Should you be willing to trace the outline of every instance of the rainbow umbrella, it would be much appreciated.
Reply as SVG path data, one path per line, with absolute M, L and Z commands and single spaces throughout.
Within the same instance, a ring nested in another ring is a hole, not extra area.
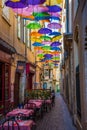
M 51 50 L 51 46 L 43 46 L 42 49 L 48 51 L 46 50 Z
M 16 2 L 8 0 L 5 2 L 6 7 L 7 6 L 13 8 L 23 8 L 27 7 L 27 4 L 25 4 L 25 0 L 16 1 Z
M 44 45 L 38 42 L 34 42 L 36 43 L 31 44 L 36 47 L 36 46 L 40 47 L 38 46 L 42 46 Z
M 49 36 L 45 36 L 44 34 L 44 36 L 40 36 L 40 39 L 43 41 L 51 41 L 51 38 Z
M 31 23 L 30 22 L 27 26 L 26 24 L 26 28 L 31 29 L 37 29 L 41 28 L 41 25 L 39 23 L 35 22 Z

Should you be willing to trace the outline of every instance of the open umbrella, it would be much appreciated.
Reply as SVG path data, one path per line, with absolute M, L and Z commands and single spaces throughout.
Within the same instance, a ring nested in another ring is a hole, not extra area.
M 58 51 L 51 51 L 51 54 L 55 55 L 59 55 L 61 53 Z
M 59 46 L 62 44 L 59 42 L 55 42 L 51 43 L 51 45 L 52 47 Z
M 37 29 L 41 28 L 41 25 L 39 23 L 35 22 L 31 23 L 30 23 L 27 25 L 25 26 L 29 29 Z
M 43 44 L 47 45 L 48 44 L 49 45 L 53 42 L 49 41 L 42 41 Z
M 40 39 L 43 41 L 51 41 L 51 38 L 48 36 L 40 36 Z
M 42 49 L 48 51 L 46 50 L 51 50 L 51 47 L 49 46 L 43 46 Z
M 21 0 L 10 0 L 13 2 L 19 2 Z
M 47 58 L 52 58 L 53 55 L 51 54 L 45 54 L 44 57 Z
M 61 24 L 54 22 L 50 23 L 46 26 L 49 28 L 54 29 L 59 29 L 63 26 Z
M 33 14 L 31 15 L 38 17 L 50 16 L 51 15 L 46 12 L 42 12 L 36 13 L 38 12 L 33 12 Z
M 60 6 L 54 5 L 52 6 L 47 6 L 49 10 L 47 11 L 50 12 L 58 12 L 62 11 L 62 8 Z
M 37 5 L 42 4 L 47 0 L 27 0 L 27 4 L 30 5 Z
M 41 43 L 42 42 L 39 38 L 31 37 L 31 41 L 33 42 L 37 42 Z
M 60 36 L 62 34 L 59 32 L 53 32 L 48 35 L 52 36 Z
M 42 34 L 48 34 L 52 32 L 53 31 L 47 28 L 41 28 L 38 32 Z
M 62 35 L 58 36 L 54 36 L 52 39 L 52 43 L 53 42 L 57 41 L 62 38 Z
M 37 37 L 37 38 L 43 35 L 37 32 L 32 32 L 30 33 L 31 37 Z
M 58 47 L 51 47 L 51 50 L 60 51 L 62 50 Z
M 44 54 L 42 53 L 37 55 L 39 58 L 44 58 Z
M 24 4 L 24 2 L 25 0 L 16 1 L 16 2 L 8 0 L 5 2 L 6 7 L 7 6 L 13 8 L 22 8 L 27 7 L 26 1 Z
M 36 42 L 31 45 L 36 46 L 42 46 L 44 45 L 38 42 Z

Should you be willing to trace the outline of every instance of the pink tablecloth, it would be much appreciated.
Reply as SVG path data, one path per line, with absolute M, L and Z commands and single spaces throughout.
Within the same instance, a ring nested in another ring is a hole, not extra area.
M 51 104 L 53 102 L 49 99 L 45 100 L 45 103 Z
M 42 102 L 32 101 L 34 102 L 30 102 L 30 103 L 34 103 L 36 106 L 36 108 L 41 108 L 42 104 Z M 30 106 L 30 104 L 25 104 L 24 108 L 27 109 L 28 105 Z
M 23 109 L 15 109 L 10 112 L 8 112 L 6 116 L 14 116 L 18 114 L 18 113 L 22 113 L 26 116 L 28 117 L 29 116 L 33 114 L 35 112 L 33 110 Z
M 32 120 L 28 120 L 26 121 L 17 121 L 19 125 L 20 130 L 31 130 L 32 125 L 36 125 L 35 124 Z M 4 125 L 4 127 L 5 129 L 3 130 L 8 130 L 8 123 L 7 121 Z M 10 120 L 9 125 L 10 130 L 12 130 L 12 122 Z M 14 125 L 14 130 L 18 130 L 18 127 L 16 123 Z M 2 127 L 0 125 L 0 130 L 2 130 Z

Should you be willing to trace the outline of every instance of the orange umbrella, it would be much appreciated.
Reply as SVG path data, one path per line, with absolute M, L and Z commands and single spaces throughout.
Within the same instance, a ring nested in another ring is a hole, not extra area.
M 30 33 L 31 37 L 39 37 L 43 35 L 37 32 L 32 32 Z
M 61 53 L 59 51 L 54 51 L 50 53 L 56 55 L 59 54 Z
M 34 20 L 34 16 L 32 15 L 26 16 L 28 15 L 18 14 L 18 16 L 21 16 L 23 18 L 28 18 L 32 20 Z

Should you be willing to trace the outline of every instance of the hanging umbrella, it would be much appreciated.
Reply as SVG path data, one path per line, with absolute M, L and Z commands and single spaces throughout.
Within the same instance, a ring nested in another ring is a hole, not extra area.
M 49 19 L 52 20 L 57 20 L 61 21 L 62 20 L 58 17 L 54 16 L 50 16 Z
M 49 10 L 47 11 L 50 12 L 58 12 L 62 11 L 62 8 L 60 6 L 54 5 L 52 6 L 47 6 Z
M 39 23 L 35 22 L 31 23 L 30 23 L 27 25 L 25 26 L 29 29 L 37 29 L 41 28 L 41 25 Z
M 36 42 L 31 45 L 35 46 L 39 46 L 37 47 L 42 46 L 44 45 L 38 42 Z
M 60 57 L 52 57 L 53 60 L 60 60 Z
M 43 44 L 47 44 L 49 45 L 53 42 L 49 41 L 42 41 Z
M 59 15 L 58 12 L 49 12 L 49 13 L 51 16 L 60 17 L 60 13 Z
M 51 38 L 48 36 L 40 36 L 40 39 L 43 41 L 51 41 Z
M 37 42 L 41 43 L 42 41 L 38 38 L 31 37 L 31 41 L 33 42 Z
M 48 34 L 52 32 L 53 31 L 47 28 L 41 28 L 38 32 L 42 34 Z
M 27 4 L 30 5 L 37 5 L 42 4 L 47 0 L 27 0 Z
M 62 44 L 59 42 L 55 42 L 51 43 L 51 45 L 52 47 L 59 46 Z
M 51 47 L 51 50 L 60 51 L 62 50 L 58 47 Z
M 21 16 L 22 19 L 34 21 L 34 16 L 30 15 L 26 16 L 28 15 L 18 15 Z
M 49 28 L 54 29 L 59 29 L 63 26 L 61 24 L 54 22 L 50 23 L 46 26 Z
M 38 17 L 50 16 L 51 15 L 46 12 L 42 12 L 36 13 L 38 12 L 33 12 L 33 14 L 31 15 Z
M 37 38 L 43 35 L 37 32 L 32 32 L 30 33 L 31 37 L 37 37 Z
M 59 32 L 53 32 L 48 35 L 52 36 L 60 36 L 62 34 Z
M 36 55 L 40 58 L 43 58 L 44 56 L 44 54 L 43 53 Z
M 43 46 L 42 49 L 48 51 L 46 50 L 51 50 L 51 47 L 49 46 Z
M 44 57 L 47 58 L 52 58 L 53 55 L 51 54 L 45 54 Z
M 55 36 L 52 38 L 52 42 L 54 42 L 62 38 L 61 34 L 60 36 Z
M 26 0 L 22 0 L 14 2 L 9 0 L 7 0 L 5 3 L 6 6 L 13 8 L 22 8 L 27 7 L 27 4 L 23 2 Z
M 21 0 L 10 0 L 13 2 L 19 2 Z
M 51 54 L 55 55 L 59 55 L 61 53 L 58 51 L 52 51 Z

